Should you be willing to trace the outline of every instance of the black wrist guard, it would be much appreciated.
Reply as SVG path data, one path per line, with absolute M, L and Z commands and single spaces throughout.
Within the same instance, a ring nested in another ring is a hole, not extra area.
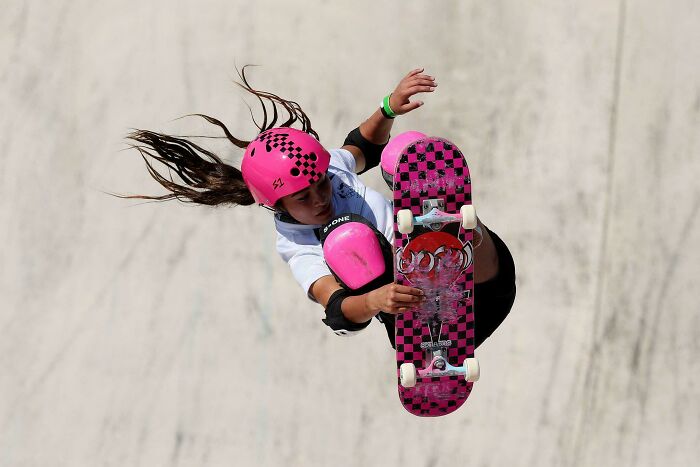
M 355 323 L 346 318 L 341 309 L 342 301 L 350 295 L 345 289 L 340 289 L 332 294 L 325 308 L 326 318 L 321 320 L 338 335 L 343 336 L 350 336 L 364 329 L 370 324 L 371 320 L 364 323 Z
M 347 136 L 344 142 L 344 145 L 352 145 L 358 147 L 363 153 L 365 160 L 365 168 L 357 174 L 362 174 L 368 170 L 379 165 L 381 158 L 381 153 L 388 142 L 383 144 L 374 144 L 362 136 L 358 127 L 351 131 Z

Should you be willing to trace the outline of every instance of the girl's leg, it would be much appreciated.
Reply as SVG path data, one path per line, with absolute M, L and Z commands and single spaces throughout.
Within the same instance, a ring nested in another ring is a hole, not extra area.
M 496 248 L 487 228 L 481 222 L 477 217 L 478 226 L 481 231 L 480 235 L 475 228 L 474 233 L 474 244 L 477 245 L 474 249 L 474 279 L 475 283 L 483 283 L 497 276 L 499 269 L 499 260 Z M 481 241 L 479 243 L 479 237 L 481 237 Z
M 479 222 L 482 239 L 479 245 L 479 238 L 475 238 L 475 266 L 474 308 L 475 324 L 475 343 L 477 347 L 495 331 L 508 315 L 513 305 L 516 293 L 515 274 L 515 265 L 511 254 L 507 246 L 498 235 Z

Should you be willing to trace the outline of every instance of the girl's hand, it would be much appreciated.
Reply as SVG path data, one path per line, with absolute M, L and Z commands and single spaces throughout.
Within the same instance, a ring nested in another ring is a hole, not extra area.
M 423 292 L 419 289 L 394 283 L 390 283 L 368 293 L 366 298 L 368 307 L 374 312 L 382 311 L 392 314 L 396 314 L 411 310 L 425 299 Z
M 409 98 L 414 95 L 421 92 L 433 92 L 437 85 L 434 77 L 423 74 L 424 68 L 420 68 L 411 71 L 402 79 L 391 95 L 389 101 L 389 105 L 396 115 L 401 115 L 407 113 L 423 105 L 423 101 L 410 102 Z

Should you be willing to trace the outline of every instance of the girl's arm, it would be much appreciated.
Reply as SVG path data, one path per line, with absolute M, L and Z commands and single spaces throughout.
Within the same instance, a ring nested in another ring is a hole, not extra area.
M 421 92 L 432 92 L 437 85 L 434 77 L 423 74 L 424 68 L 413 70 L 406 75 L 391 94 L 389 100 L 389 106 L 396 115 L 403 115 L 423 105 L 423 101 L 410 102 L 410 97 Z M 376 145 L 383 145 L 388 142 L 393 122 L 393 118 L 386 118 L 378 108 L 372 115 L 359 126 L 360 135 L 369 142 Z M 341 147 L 351 152 L 356 160 L 356 172 L 362 172 L 366 164 L 365 156 L 357 145 L 347 144 Z
M 373 144 L 382 145 L 387 143 L 389 139 L 389 135 L 393 124 L 393 119 L 386 119 L 378 108 L 366 121 L 359 126 L 359 131 L 363 137 Z M 356 172 L 360 172 L 364 171 L 366 162 L 365 157 L 362 151 L 358 146 L 348 144 L 341 147 L 352 153 L 356 162 Z
M 363 323 L 369 321 L 381 311 L 393 314 L 401 313 L 408 310 L 411 306 L 423 300 L 423 294 L 419 289 L 394 283 L 390 283 L 363 295 L 349 296 L 342 300 L 342 313 L 349 320 L 355 323 Z M 310 289 L 311 294 L 325 309 L 332 294 L 342 288 L 332 275 L 322 277 L 314 282 Z

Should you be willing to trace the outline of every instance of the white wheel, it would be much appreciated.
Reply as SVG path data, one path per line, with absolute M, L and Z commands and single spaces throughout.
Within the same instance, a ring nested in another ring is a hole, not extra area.
M 410 209 L 401 209 L 397 214 L 397 221 L 399 232 L 403 234 L 407 234 L 413 232 L 413 215 Z
M 402 386 L 406 388 L 411 388 L 415 386 L 416 382 L 416 366 L 412 363 L 403 363 L 400 367 L 400 381 Z
M 472 205 L 463 205 L 460 210 L 462 218 L 462 227 L 465 229 L 474 229 L 477 225 L 477 218 L 474 206 Z
M 480 374 L 480 370 L 479 363 L 477 358 L 465 358 L 463 365 L 465 372 L 465 377 L 468 382 L 475 382 L 479 380 Z

